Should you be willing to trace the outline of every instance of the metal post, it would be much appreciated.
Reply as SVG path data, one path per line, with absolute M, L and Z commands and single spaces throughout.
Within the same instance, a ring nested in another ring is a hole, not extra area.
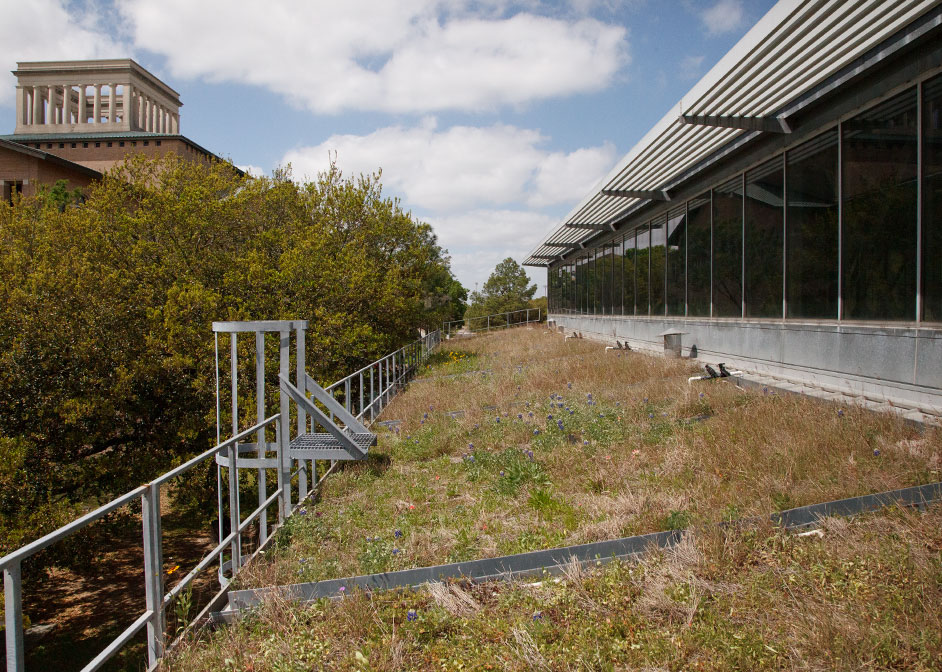
M 228 448 L 229 454 L 229 510 L 230 534 L 237 531 L 241 521 L 239 501 L 239 482 L 237 460 L 239 443 L 235 443 Z M 236 534 L 231 543 L 231 551 L 232 573 L 233 578 L 241 565 L 241 534 Z
M 374 365 L 370 365 L 370 419 L 371 423 L 374 418 L 374 403 L 375 399 L 374 392 Z
M 232 422 L 232 431 L 234 437 L 238 432 L 238 404 L 237 389 L 238 381 L 237 358 L 237 333 L 232 333 L 230 339 L 231 396 Z
M 489 333 L 490 327 L 490 315 L 488 315 L 487 318 L 487 330 Z
M 142 513 L 146 608 L 153 613 L 147 624 L 147 646 L 149 666 L 154 666 L 163 654 L 164 646 L 163 597 L 163 583 L 162 542 L 160 512 L 160 493 L 158 484 L 150 484 L 142 497 Z
M 261 422 L 266 418 L 265 397 L 265 333 L 258 330 L 256 334 L 256 389 L 257 423 Z M 256 434 L 256 454 L 259 459 L 265 458 L 267 447 L 266 428 L 262 427 Z M 258 484 L 259 506 L 267 499 L 266 469 L 260 468 L 257 473 Z M 259 544 L 264 543 L 268 536 L 267 523 L 267 511 L 260 516 Z
M 305 362 L 305 345 L 304 330 L 299 326 L 296 330 L 296 386 L 302 395 L 306 396 Z M 308 494 L 308 474 L 306 469 L 299 471 L 299 501 L 303 500 Z M 306 414 L 300 405 L 297 405 L 297 411 L 298 415 L 297 419 L 298 435 L 304 433 L 306 422 Z
M 345 408 L 349 414 L 351 411 L 351 379 L 348 377 L 345 381 Z
M 21 564 L 17 562 L 4 568 L 5 610 L 6 672 L 23 672 L 25 666 L 22 613 L 22 591 Z
M 288 490 L 285 476 L 286 472 L 284 464 L 286 457 L 287 450 L 285 449 L 284 434 L 283 427 L 287 424 L 283 421 L 284 416 L 280 416 L 276 422 L 276 461 L 278 466 L 277 471 L 277 480 L 278 488 L 282 491 L 279 500 L 279 523 L 283 522 L 288 512 L 287 495 Z M 285 396 L 279 392 L 279 396 Z
M 358 414 L 363 412 L 364 408 L 364 395 L 363 376 L 362 369 L 359 374 L 359 383 L 358 387 L 359 391 L 359 412 Z
M 282 429 L 280 438 L 281 452 L 279 463 L 283 472 L 282 483 L 284 490 L 284 516 L 290 515 L 292 507 L 291 484 L 290 479 L 292 463 L 289 452 L 290 436 L 290 424 L 289 397 L 279 389 L 280 410 L 281 418 L 280 425 Z M 279 370 L 280 374 L 285 380 L 289 380 L 290 362 L 290 331 L 280 331 L 280 353 Z

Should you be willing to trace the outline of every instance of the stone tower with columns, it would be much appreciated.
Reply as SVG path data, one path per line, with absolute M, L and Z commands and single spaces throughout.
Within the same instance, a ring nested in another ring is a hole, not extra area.
M 17 77 L 15 135 L 37 134 L 110 133 L 143 132 L 176 135 L 180 134 L 180 102 L 178 93 L 130 58 L 80 61 L 19 62 L 13 74 Z

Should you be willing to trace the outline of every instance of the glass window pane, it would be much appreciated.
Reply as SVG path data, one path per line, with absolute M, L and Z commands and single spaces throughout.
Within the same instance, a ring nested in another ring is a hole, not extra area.
M 783 306 L 784 174 L 783 157 L 780 156 L 746 173 L 745 228 L 745 313 L 747 317 L 781 317 Z
M 625 235 L 624 239 L 623 278 L 623 293 L 624 315 L 635 315 L 635 283 L 636 247 L 635 234 L 632 232 Z
M 602 269 L 604 273 L 605 289 L 605 314 L 610 315 L 615 312 L 613 309 L 614 303 L 612 300 L 613 291 L 612 290 L 612 263 L 614 246 L 610 243 L 605 244 L 605 259 L 603 260 Z
M 649 249 L 650 245 L 650 224 L 644 224 L 636 230 L 636 262 L 635 266 L 636 300 L 636 315 L 643 316 L 649 315 L 650 259 Z
M 665 312 L 665 253 L 666 231 L 666 214 L 651 222 L 651 261 L 650 288 L 651 316 L 663 316 Z
M 584 285 L 583 258 L 576 259 L 576 282 L 575 303 L 576 311 L 581 314 L 584 310 Z
M 838 155 L 837 130 L 831 130 L 788 152 L 786 156 L 786 286 L 787 316 L 799 318 L 837 318 L 838 268 Z
M 587 256 L 586 269 L 587 295 L 586 314 L 594 314 L 595 310 L 595 253 L 593 249 Z
M 710 315 L 710 297 L 711 293 L 710 282 L 711 244 L 711 216 L 710 191 L 688 202 L 687 279 L 687 288 L 688 316 L 706 317 Z
M 623 281 L 622 277 L 623 269 L 623 254 L 624 248 L 622 236 L 615 241 L 613 248 L 613 283 L 612 287 L 613 291 L 613 314 L 619 315 L 623 313 L 623 307 L 622 303 L 623 295 Z
M 681 316 L 685 315 L 686 271 L 686 207 L 682 206 L 669 211 L 667 223 L 666 274 L 667 314 Z
M 846 319 L 915 320 L 917 202 L 917 96 L 913 88 L 843 123 L 842 170 L 843 187 L 842 272 L 843 313 Z
M 742 263 L 743 189 L 742 176 L 738 176 L 713 190 L 713 231 L 712 240 L 713 256 L 712 273 L 713 317 L 742 317 Z
M 924 320 L 942 323 L 942 75 L 925 82 L 923 93 L 923 174 L 922 263 Z

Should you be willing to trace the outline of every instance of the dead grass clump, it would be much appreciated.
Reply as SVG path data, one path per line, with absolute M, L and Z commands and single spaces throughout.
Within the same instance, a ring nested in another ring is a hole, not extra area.
M 457 583 L 436 582 L 429 584 L 428 590 L 434 602 L 453 616 L 460 617 L 470 616 L 480 610 L 481 606 L 470 593 L 466 591 Z

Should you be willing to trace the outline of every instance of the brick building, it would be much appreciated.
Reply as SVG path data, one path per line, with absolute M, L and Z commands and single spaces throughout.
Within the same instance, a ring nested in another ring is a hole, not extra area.
M 67 180 L 70 187 L 84 186 L 133 152 L 155 156 L 173 153 L 191 160 L 212 161 L 220 158 L 180 133 L 180 102 L 178 93 L 130 58 L 81 61 L 17 62 L 16 123 L 13 135 L 0 135 L 0 176 L 4 198 L 9 199 L 15 191 L 28 195 L 36 193 L 38 184 Z M 16 146 L 30 150 L 20 152 Z

